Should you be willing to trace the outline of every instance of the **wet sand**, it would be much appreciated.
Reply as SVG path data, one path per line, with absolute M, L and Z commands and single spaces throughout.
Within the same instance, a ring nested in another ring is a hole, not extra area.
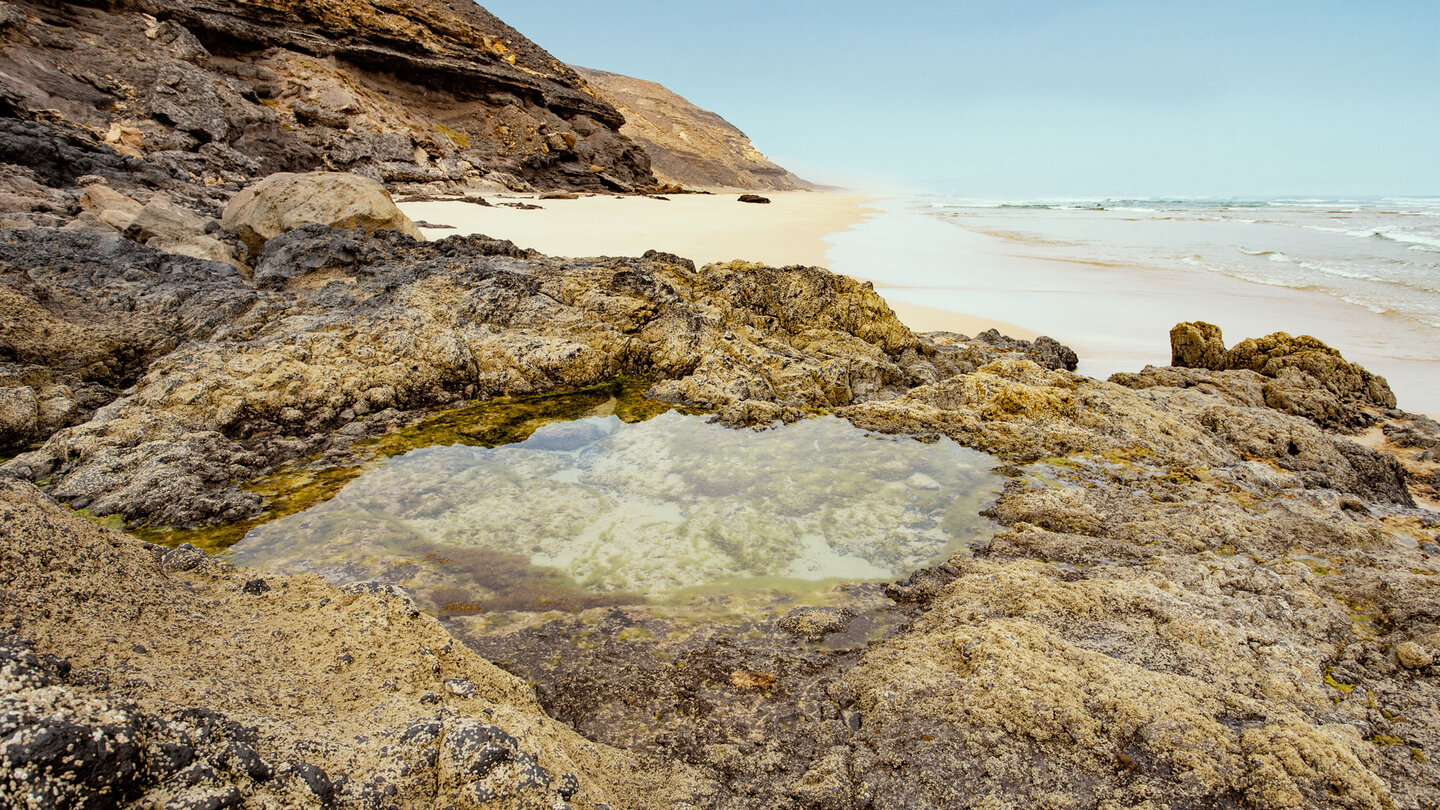
M 740 259 L 777 266 L 816 265 L 831 268 L 833 236 L 853 228 L 876 211 L 866 205 L 875 198 L 854 194 L 818 192 L 771 192 L 769 205 L 738 203 L 737 194 L 677 195 L 666 200 L 643 197 L 590 196 L 572 200 L 539 200 L 528 197 L 487 197 L 496 206 L 485 207 L 463 202 L 402 202 L 399 207 L 415 221 L 453 228 L 420 227 L 427 238 L 438 239 L 457 234 L 482 233 L 556 256 L 637 256 L 652 248 L 692 259 L 698 265 Z M 1015 338 L 1034 338 L 1036 332 L 1013 323 L 924 305 L 895 295 L 897 288 L 876 282 L 876 288 L 906 325 L 917 331 L 949 331 L 972 335 L 993 327 Z M 498 205 L 510 201 L 542 206 L 536 210 L 525 210 Z M 851 272 L 853 277 L 871 281 L 871 274 Z

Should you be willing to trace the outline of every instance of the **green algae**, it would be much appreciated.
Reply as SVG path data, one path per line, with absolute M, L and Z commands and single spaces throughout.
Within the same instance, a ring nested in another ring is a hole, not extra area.
M 242 486 L 262 497 L 263 513 L 243 522 L 178 531 L 156 526 L 133 529 L 145 540 L 224 551 L 234 563 L 290 573 L 311 572 L 336 582 L 375 579 L 403 586 L 429 611 L 454 621 L 489 626 L 509 615 L 523 625 L 551 615 L 599 612 L 618 606 L 644 604 L 676 620 L 705 622 L 777 614 L 801 605 L 835 605 L 848 599 L 843 583 L 886 580 L 965 550 L 993 534 L 993 525 L 978 514 L 999 490 L 991 458 L 953 444 L 871 434 L 825 414 L 767 431 L 738 431 L 691 418 L 703 412 L 648 399 L 644 380 L 622 379 L 579 391 L 477 403 L 350 445 L 340 466 L 321 467 L 319 458 L 304 459 Z
M 1355 684 L 1349 684 L 1337 681 L 1333 676 L 1331 669 L 1327 668 L 1324 677 L 1324 683 L 1328 686 L 1341 692 L 1348 696 L 1355 688 Z
M 72 509 L 71 512 L 76 515 L 84 518 L 103 527 L 113 529 L 125 529 L 125 521 L 122 515 L 114 514 L 102 516 L 98 516 L 88 509 Z
M 263 512 L 247 520 L 185 529 L 150 526 L 122 526 L 140 539 L 172 547 L 187 543 L 211 552 L 229 548 L 258 526 L 304 511 L 331 499 L 350 482 L 387 459 L 421 448 L 442 445 L 496 447 L 523 441 L 545 425 L 595 416 L 613 415 L 630 424 L 646 421 L 673 409 L 691 415 L 705 411 L 650 399 L 643 395 L 650 383 L 640 379 L 625 377 L 575 391 L 516 398 L 503 397 L 436 414 L 414 425 L 356 443 L 351 450 L 351 465 L 315 470 L 313 458 L 287 465 L 275 473 L 243 483 L 239 489 L 262 496 Z

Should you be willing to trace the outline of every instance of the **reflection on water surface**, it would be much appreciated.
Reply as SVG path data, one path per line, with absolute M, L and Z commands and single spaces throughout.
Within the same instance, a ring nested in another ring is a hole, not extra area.
M 492 447 L 459 444 L 416 448 L 362 471 L 327 501 L 253 529 L 230 551 L 233 562 L 294 572 L 315 571 L 335 581 L 378 579 L 404 585 L 429 609 L 451 614 L 501 610 L 573 609 L 645 601 L 688 601 L 716 591 L 774 590 L 802 598 L 843 581 L 894 579 L 989 535 L 989 524 L 976 513 L 998 490 L 990 458 L 945 440 L 933 443 L 869 434 L 831 416 L 764 431 L 733 430 L 680 412 L 645 413 L 633 424 L 618 418 L 613 401 L 585 418 L 543 425 L 516 443 Z

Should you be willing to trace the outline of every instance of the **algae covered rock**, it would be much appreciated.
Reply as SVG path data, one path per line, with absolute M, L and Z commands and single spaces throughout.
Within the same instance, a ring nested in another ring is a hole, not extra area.
M 285 435 L 308 440 L 348 425 L 377 406 L 409 409 L 456 404 L 464 400 L 586 387 L 629 374 L 651 378 L 654 398 L 716 407 L 757 399 L 793 409 L 828 407 L 896 396 L 914 383 L 952 376 L 960 366 L 913 335 L 869 286 L 818 268 L 772 268 L 739 262 L 699 270 L 673 256 L 568 260 L 543 257 L 485 237 L 457 237 L 434 243 L 420 243 L 393 231 L 338 230 L 312 223 L 275 238 L 260 255 L 253 286 L 230 267 L 160 254 L 113 236 L 29 231 L 0 244 L 0 258 L 21 267 L 6 306 L 53 323 L 38 346 L 32 329 L 10 338 L 28 356 L 69 367 L 76 352 L 101 363 L 127 359 L 125 380 L 137 388 L 93 421 L 5 464 L 6 469 L 36 481 L 51 476 L 58 497 L 155 525 L 181 526 L 242 516 L 258 507 L 254 494 L 238 492 L 236 484 L 301 451 Z M 111 340 L 144 341 L 132 353 L 82 336 L 101 329 Z M 98 278 L 107 280 L 106 296 L 87 301 L 77 293 Z M 256 442 L 281 442 L 256 453 Z
M 1376 421 L 1366 408 L 1395 408 L 1396 399 L 1384 378 L 1373 374 L 1357 364 L 1344 360 L 1340 353 L 1311 335 L 1293 336 L 1283 332 L 1245 340 L 1226 351 L 1219 327 L 1205 322 L 1180 323 L 1171 330 L 1172 366 L 1221 372 L 1252 371 L 1264 378 L 1259 391 L 1266 407 L 1309 418 L 1325 428 L 1352 431 L 1370 426 Z M 1112 380 L 1128 385 L 1173 384 L 1173 378 L 1164 380 L 1147 368 L 1144 376 L 1116 375 Z M 1185 386 L 1197 384 L 1188 379 Z
M 0 696 L 0 807 L 169 807 L 554 807 L 571 797 L 583 806 L 668 807 L 691 796 L 683 768 L 657 773 L 622 751 L 590 742 L 543 714 L 530 687 L 457 644 L 433 618 L 421 614 L 392 588 L 338 590 L 313 576 L 289 578 L 264 573 L 271 590 L 244 589 L 258 574 L 203 558 L 194 565 L 168 566 L 145 543 L 72 515 L 29 484 L 0 478 Z M 469 684 L 469 697 L 458 697 L 445 688 L 450 681 Z
M 229 202 L 222 216 L 222 223 L 237 232 L 253 254 L 258 254 L 269 239 L 300 226 L 316 223 L 344 229 L 355 228 L 370 232 L 382 229 L 399 231 L 417 240 L 425 239 L 411 220 L 398 209 L 380 182 L 360 175 L 330 172 L 278 173 L 244 189 Z

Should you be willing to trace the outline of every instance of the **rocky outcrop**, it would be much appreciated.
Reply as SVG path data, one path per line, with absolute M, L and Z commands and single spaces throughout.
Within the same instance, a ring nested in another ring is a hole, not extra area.
M 12 231 L 0 240 L 0 259 L 16 267 L 16 306 L 45 314 L 55 326 L 44 349 L 23 333 L 13 339 L 27 359 L 53 352 L 62 369 L 105 367 L 107 344 L 75 340 L 76 332 L 112 323 L 147 361 L 150 340 L 170 341 L 165 359 L 148 363 L 134 390 L 85 425 L 54 435 L 44 449 L 15 458 L 6 468 L 34 479 L 52 478 L 57 496 L 102 514 L 118 512 L 140 522 L 171 526 L 240 518 L 257 508 L 258 499 L 233 485 L 306 446 L 279 437 L 322 435 L 374 410 L 424 408 L 468 399 L 585 386 L 628 374 L 656 379 L 653 396 L 714 407 L 752 398 L 800 408 L 832 406 L 896 394 L 911 385 L 954 373 L 962 354 L 935 350 L 911 335 L 869 286 L 814 268 L 777 269 L 742 263 L 709 266 L 703 273 L 681 258 L 655 253 L 639 259 L 558 260 L 476 236 L 424 244 L 391 230 L 367 235 L 311 224 L 269 240 L 254 267 L 254 286 L 231 267 L 166 257 L 110 236 L 36 231 Z M 93 285 L 109 289 L 113 298 L 45 309 L 40 302 L 59 292 Z M 182 295 L 164 282 L 188 271 L 200 282 Z M 168 301 L 163 315 L 148 309 Z
M 141 162 L 167 180 L 226 190 L 273 172 L 325 169 L 358 173 L 389 183 L 462 183 L 500 188 L 571 188 L 601 191 L 653 187 L 645 151 L 618 133 L 623 117 L 569 68 L 473 3 L 457 0 L 315 3 L 239 0 L 200 3 L 138 0 L 115 3 L 55 4 L 19 0 L 6 6 L 15 22 L 0 29 L 0 97 L 7 120 L 0 129 L 0 160 L 29 168 L 42 185 L 59 186 L 85 174 L 103 174 Z
M 1434 714 L 1440 610 L 1429 551 L 1440 518 L 1417 509 L 1395 460 L 1271 404 L 1263 389 L 1300 378 L 1248 370 L 1147 370 L 1150 384 L 1095 381 L 1066 370 L 1074 356 L 1054 341 L 910 334 L 868 286 L 820 270 L 731 263 L 699 269 L 677 256 L 559 260 L 478 236 L 422 243 L 400 234 L 303 226 L 268 240 L 248 280 L 231 267 L 158 252 L 119 237 L 35 229 L 0 233 L 8 313 L 44 313 L 46 331 L 5 333 L 5 347 L 52 377 L 127 369 L 125 394 L 2 466 L 6 474 L 43 482 L 72 508 L 172 526 L 252 516 L 260 498 L 235 484 L 297 457 L 321 474 L 357 439 L 393 428 L 421 409 L 477 398 L 579 387 L 629 373 L 649 379 L 651 396 L 715 408 L 722 422 L 763 426 L 826 409 L 869 431 L 949 439 L 999 456 L 1006 488 L 986 513 L 999 527 L 993 539 L 886 589 L 906 622 L 876 643 L 825 647 L 850 621 L 843 613 L 758 621 L 682 635 L 633 606 L 606 606 L 575 620 L 524 613 L 509 634 L 476 643 L 540 686 L 537 698 L 482 662 L 382 585 L 342 594 L 316 580 L 228 569 L 191 549 L 156 551 L 68 516 L 25 483 L 2 487 L 0 620 L 29 641 L 5 643 L 25 682 L 5 688 L 21 741 L 61 727 L 98 741 L 134 738 L 143 754 L 96 748 L 105 763 L 145 762 L 115 788 L 158 801 L 205 790 L 281 802 L 326 792 L 338 807 L 363 806 L 395 785 L 395 800 L 513 807 L 523 801 L 752 807 L 1088 805 L 1393 807 L 1433 804 L 1440 786 L 1426 752 L 1440 748 L 1440 721 Z M 94 795 L 106 787 L 61 758 L 44 784 Z M 1426 425 L 1384 413 L 1396 441 L 1428 442 Z M 261 781 L 221 752 L 247 745 L 272 775 Z M 153 763 L 172 745 L 190 746 L 186 777 Z M 215 712 L 204 733 L 174 730 L 189 705 Z M 543 707 L 577 724 L 593 743 L 539 713 Z M 7 748 L 26 762 L 49 762 L 37 748 Z M 110 342 L 75 339 L 86 328 Z
M 1209 322 L 1180 323 L 1171 330 L 1172 367 L 1222 371 L 1251 371 L 1263 378 L 1258 392 L 1269 407 L 1310 418 L 1328 429 L 1354 430 L 1370 426 L 1375 420 L 1365 409 L 1394 408 L 1397 402 L 1386 381 L 1355 364 L 1344 360 L 1339 352 L 1310 336 L 1293 337 L 1280 331 L 1262 338 L 1247 339 L 1226 351 L 1220 329 Z M 1117 377 L 1117 381 L 1136 385 L 1159 384 L 1172 385 L 1197 378 L 1148 367 L 1141 375 Z
M 775 164 L 754 148 L 746 134 L 715 113 L 698 107 L 659 84 L 603 71 L 577 67 L 576 69 L 599 94 L 622 113 L 626 121 L 620 132 L 645 147 L 656 176 L 663 183 L 689 187 L 770 190 L 810 189 L 815 187 Z
M 556 807 L 570 801 L 582 806 L 667 807 L 690 796 L 692 781 L 679 769 L 654 770 L 627 753 L 592 743 L 545 716 L 527 685 L 457 644 L 442 627 L 392 586 L 336 588 L 313 577 L 280 577 L 217 563 L 196 550 L 158 548 L 74 517 L 28 484 L 0 480 L 0 701 L 0 801 L 15 807 L 147 806 L 188 807 Z
M 278 173 L 242 190 L 227 205 L 221 219 L 222 224 L 236 233 L 253 255 L 259 255 L 270 238 L 306 224 L 319 224 L 334 228 L 357 229 L 370 233 L 380 229 L 394 230 L 423 241 L 423 237 L 413 222 L 399 210 L 378 181 L 352 174 L 319 172 L 304 174 Z

